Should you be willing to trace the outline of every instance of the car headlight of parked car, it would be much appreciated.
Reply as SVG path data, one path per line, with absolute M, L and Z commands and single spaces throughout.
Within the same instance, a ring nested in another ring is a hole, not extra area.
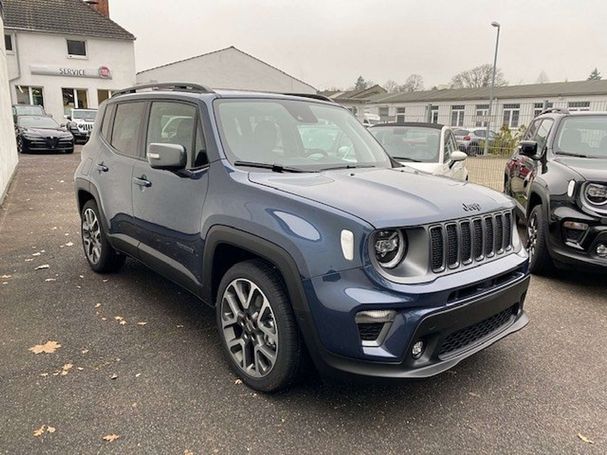
M 373 234 L 372 244 L 374 249 L 375 258 L 381 267 L 387 269 L 391 269 L 397 266 L 403 259 L 406 253 L 407 247 L 406 237 L 402 230 L 391 230 L 382 230 L 378 231 Z
M 607 185 L 603 184 L 594 183 L 590 183 L 585 186 L 584 193 L 584 197 L 589 204 L 595 206 L 603 206 L 607 204 Z

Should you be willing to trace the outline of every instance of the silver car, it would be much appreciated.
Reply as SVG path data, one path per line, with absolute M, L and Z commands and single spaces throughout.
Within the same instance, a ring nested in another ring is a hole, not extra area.
M 470 156 L 475 156 L 483 153 L 484 146 L 484 142 L 486 135 L 486 128 L 482 127 L 468 128 L 454 127 L 453 130 L 459 149 Z M 489 130 L 489 143 L 491 144 L 495 138 L 496 132 Z

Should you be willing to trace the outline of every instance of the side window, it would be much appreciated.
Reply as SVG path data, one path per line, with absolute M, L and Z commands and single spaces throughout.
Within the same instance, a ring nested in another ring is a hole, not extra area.
M 205 140 L 204 137 L 200 122 L 198 122 L 196 132 L 196 136 L 194 152 L 192 158 L 192 167 L 195 168 L 203 167 L 209 163 L 208 158 Z
M 146 154 L 149 144 L 154 143 L 166 143 L 182 145 L 185 149 L 190 159 L 190 163 L 193 163 L 195 153 L 193 153 L 194 136 L 196 116 L 196 107 L 189 104 L 174 102 L 153 102 L 150 113 L 147 136 L 146 147 Z
M 105 109 L 101 129 L 101 136 L 109 142 L 110 138 L 111 123 L 110 123 L 115 106 L 113 105 L 108 105 Z
M 554 122 L 552 119 L 544 119 L 538 129 L 533 139 L 538 143 L 538 152 L 542 152 L 547 143 L 547 139 L 551 129 Z
M 457 150 L 457 148 L 455 140 L 454 140 L 452 132 L 448 130 L 448 131 L 445 132 L 445 139 L 444 156 L 444 160 L 443 160 L 445 163 L 449 161 L 452 153 Z
M 135 157 L 139 157 L 138 142 L 145 115 L 146 102 L 124 102 L 116 105 L 116 109 L 113 126 L 111 140 L 111 145 L 120 153 L 128 156 Z
M 542 120 L 536 120 L 531 123 L 524 136 L 524 140 L 532 140 L 536 132 L 538 127 Z

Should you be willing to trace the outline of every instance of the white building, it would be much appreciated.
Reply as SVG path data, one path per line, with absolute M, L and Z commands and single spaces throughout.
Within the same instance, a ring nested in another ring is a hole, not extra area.
M 448 125 L 465 127 L 484 126 L 488 118 L 489 98 L 489 88 L 477 88 L 473 89 L 446 89 L 384 95 L 378 95 L 366 103 L 366 111 L 378 114 L 382 122 L 427 121 Z M 491 129 L 498 130 L 503 125 L 513 129 L 526 125 L 546 107 L 565 108 L 571 111 L 607 111 L 607 80 L 565 82 L 509 86 L 496 88 L 491 118 Z
M 0 205 L 3 200 L 16 167 L 18 160 L 15 137 L 12 119 L 10 96 L 9 92 L 6 53 L 4 46 L 0 46 Z M 4 32 L 4 26 L 2 10 L 3 2 L 0 0 L 0 33 Z
M 115 90 L 135 84 L 134 36 L 104 15 L 109 12 L 107 0 L 56 0 L 50 1 L 28 0 L 4 0 L 5 10 L 5 28 L 4 33 L 12 104 L 41 104 L 49 114 L 60 122 L 70 108 L 95 108 Z
M 283 71 L 248 54 L 232 46 L 227 48 L 215 51 L 145 70 L 137 73 L 137 83 L 150 83 L 176 81 L 188 82 L 201 84 L 216 89 L 232 89 L 262 91 L 281 93 L 318 93 L 315 87 L 291 76 Z

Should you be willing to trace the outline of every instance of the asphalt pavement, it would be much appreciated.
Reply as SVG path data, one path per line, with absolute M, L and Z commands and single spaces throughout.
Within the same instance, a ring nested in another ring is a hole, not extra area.
M 523 330 L 468 359 L 449 372 L 427 380 L 359 385 L 324 382 L 314 375 L 285 393 L 268 396 L 250 390 L 229 371 L 219 347 L 213 311 L 173 284 L 130 259 L 119 274 L 97 275 L 87 267 L 79 237 L 79 222 L 73 190 L 73 172 L 80 158 L 78 148 L 74 155 L 23 155 L 8 196 L 0 210 L 0 454 L 76 453 L 183 454 L 386 453 L 390 454 L 607 453 L 607 277 L 563 273 L 554 279 L 533 277 L 526 304 L 531 323 Z

